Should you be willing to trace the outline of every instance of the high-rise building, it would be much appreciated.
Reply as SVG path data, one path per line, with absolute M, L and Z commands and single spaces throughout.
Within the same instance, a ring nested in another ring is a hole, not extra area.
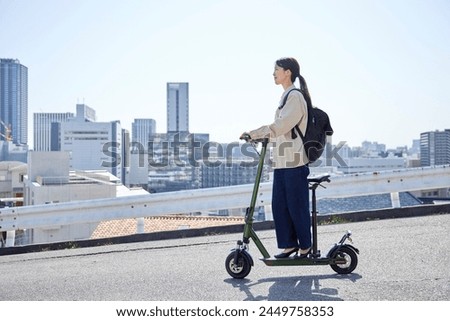
M 446 129 L 443 131 L 433 131 L 421 133 L 420 140 L 420 154 L 421 166 L 426 166 L 443 165 L 450 164 L 450 129 Z
M 70 165 L 73 170 L 106 170 L 118 178 L 122 180 L 122 146 L 122 129 L 119 121 L 103 122 L 94 122 L 89 120 L 95 119 L 95 111 L 91 108 L 83 104 L 77 104 L 77 115 L 68 121 L 60 123 L 60 150 L 70 152 Z
M 156 133 L 156 121 L 153 119 L 134 119 L 134 122 L 132 124 L 132 148 L 147 150 L 148 148 L 148 144 L 150 137 Z
M 69 112 L 64 113 L 34 113 L 33 118 L 34 147 L 34 151 L 55 151 L 60 149 L 54 146 L 59 146 L 59 133 L 57 129 L 59 127 L 59 123 L 65 122 L 72 118 L 74 118 L 74 114 Z
M 0 140 L 12 141 L 16 144 L 28 144 L 28 68 L 20 63 L 18 59 L 0 59 L 0 122 L 1 131 Z
M 123 184 L 123 185 L 130 186 L 130 161 L 131 157 L 130 142 L 130 134 L 129 130 L 122 128 L 121 131 L 122 132 L 121 136 L 122 146 L 120 150 L 121 152 L 121 162 L 120 166 L 122 171 L 121 174 L 121 180 Z
M 189 83 L 167 83 L 167 133 L 175 133 L 179 132 L 188 133 L 189 131 Z

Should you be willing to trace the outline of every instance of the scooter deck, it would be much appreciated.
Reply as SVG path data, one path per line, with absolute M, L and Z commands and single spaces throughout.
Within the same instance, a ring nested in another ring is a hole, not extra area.
M 284 258 L 280 259 L 274 258 L 260 258 L 260 260 L 264 262 L 267 266 L 289 266 L 310 265 L 320 265 L 341 264 L 345 264 L 347 263 L 344 258 L 340 258 L 314 257 L 301 258 L 293 256 L 293 257 Z

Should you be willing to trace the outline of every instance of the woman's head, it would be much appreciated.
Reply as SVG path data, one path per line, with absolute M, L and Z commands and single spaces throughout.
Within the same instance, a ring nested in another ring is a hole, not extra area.
M 299 64 L 295 58 L 289 57 L 284 57 L 286 58 L 281 58 L 276 61 L 275 66 L 275 70 L 281 68 L 285 71 L 290 71 L 290 77 L 291 83 L 294 83 L 297 77 L 299 80 L 300 86 L 300 90 L 301 90 L 306 101 L 308 106 L 312 107 L 312 103 L 308 88 L 305 79 L 301 76 L 300 72 L 300 68 Z
M 287 58 L 281 58 L 276 61 L 275 65 L 291 72 L 291 82 L 294 83 L 296 78 L 299 77 L 300 73 L 300 68 L 299 64 L 295 58 L 289 57 L 285 57 Z

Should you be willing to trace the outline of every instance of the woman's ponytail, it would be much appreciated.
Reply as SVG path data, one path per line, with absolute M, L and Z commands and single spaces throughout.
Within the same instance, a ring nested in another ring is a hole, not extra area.
M 305 79 L 299 73 L 298 76 L 300 84 L 300 89 L 306 101 L 307 105 L 308 108 L 312 108 L 312 103 L 308 88 Z

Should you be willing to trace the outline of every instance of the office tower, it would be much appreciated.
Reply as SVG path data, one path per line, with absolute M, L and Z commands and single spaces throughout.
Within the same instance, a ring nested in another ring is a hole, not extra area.
M 130 134 L 129 130 L 125 129 L 121 129 L 121 139 L 122 143 L 121 154 L 121 180 L 123 185 L 129 186 L 130 184 L 129 180 L 130 178 L 130 160 L 131 156 L 130 143 Z
M 67 121 L 72 118 L 74 118 L 74 114 L 69 112 L 64 113 L 34 113 L 33 118 L 34 147 L 34 151 L 54 151 L 59 150 L 59 134 L 58 127 L 59 129 L 59 124 Z
M 94 122 L 89 120 L 95 119 L 95 111 L 91 108 L 83 104 L 77 104 L 77 113 L 75 117 L 65 122 L 60 123 L 60 139 L 61 145 L 60 150 L 70 152 L 70 165 L 73 170 L 106 170 L 118 178 L 122 179 L 122 129 L 119 121 L 103 122 Z
M 421 166 L 426 166 L 443 165 L 450 164 L 450 129 L 446 129 L 443 131 L 433 131 L 421 133 L 420 140 L 420 152 Z
M 11 141 L 16 144 L 28 144 L 28 68 L 20 64 L 19 60 L 15 59 L 0 59 L 0 122 L 1 131 L 0 140 L 4 140 Z
M 156 121 L 153 119 L 134 119 L 134 122 L 132 124 L 132 148 L 140 150 L 148 150 L 148 144 L 150 136 L 153 136 L 156 132 Z
M 189 132 L 189 83 L 167 83 L 167 133 L 185 132 L 185 133 Z

